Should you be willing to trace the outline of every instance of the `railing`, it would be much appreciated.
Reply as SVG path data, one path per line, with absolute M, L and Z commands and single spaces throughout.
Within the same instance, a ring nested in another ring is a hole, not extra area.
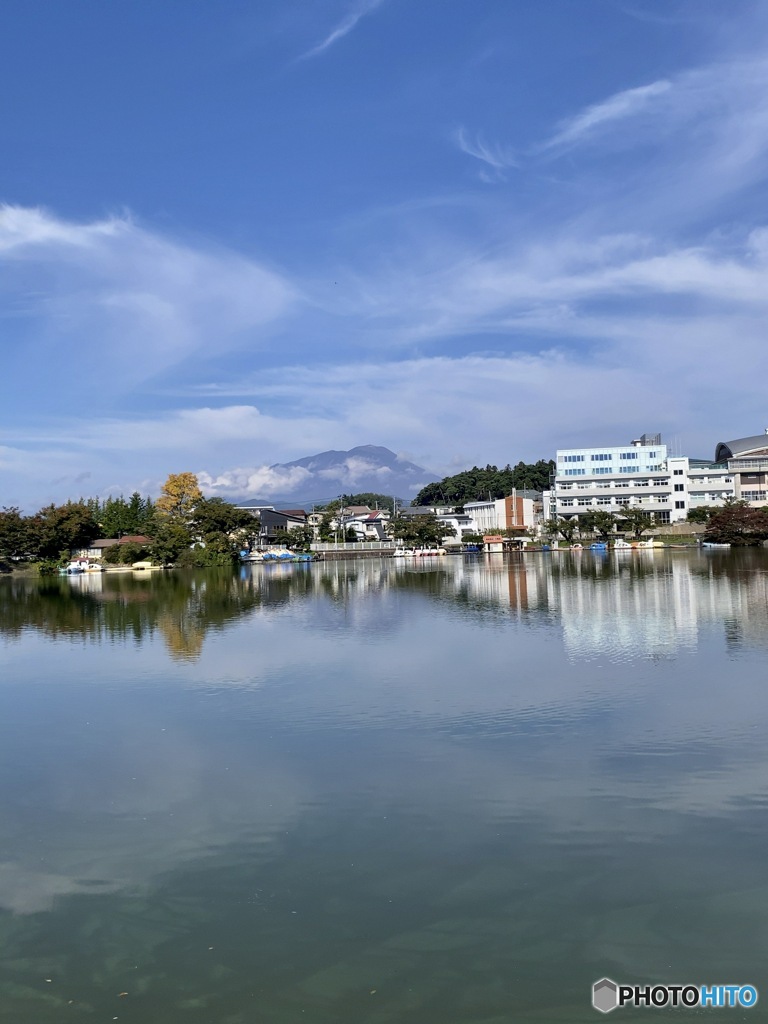
M 345 551 L 383 551 L 390 552 L 394 550 L 395 544 L 391 542 L 380 542 L 342 542 L 337 544 L 330 542 L 313 542 L 311 545 L 311 551 L 322 552 Z
M 768 471 L 768 458 L 742 459 L 738 459 L 728 460 L 728 468 L 729 472 L 739 472 L 745 469 L 751 469 Z

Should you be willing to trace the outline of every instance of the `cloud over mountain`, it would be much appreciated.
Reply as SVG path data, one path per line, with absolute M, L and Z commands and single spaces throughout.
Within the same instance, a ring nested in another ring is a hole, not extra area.
M 204 472 L 198 475 L 202 487 L 207 494 L 239 498 L 294 499 L 306 501 L 329 499 L 340 493 L 372 491 L 409 499 L 426 484 L 438 479 L 435 475 L 384 447 L 365 444 L 346 451 L 331 450 L 280 465 L 233 469 L 214 476 Z

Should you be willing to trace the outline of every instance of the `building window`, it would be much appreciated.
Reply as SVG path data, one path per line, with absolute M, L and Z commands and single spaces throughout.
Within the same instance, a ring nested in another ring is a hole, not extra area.
M 590 471 L 594 474 L 608 474 L 612 472 L 611 467 L 596 467 Z
M 615 487 L 620 488 L 626 488 L 630 486 L 629 482 L 627 481 L 616 481 L 615 483 Z
M 643 480 L 639 479 L 635 481 L 635 485 L 638 486 L 648 486 L 650 483 L 650 481 L 646 479 Z
M 568 499 L 563 499 L 561 502 L 562 506 L 566 507 L 570 507 L 574 505 L 574 503 L 575 499 L 571 498 L 566 498 Z
M 676 483 L 675 485 L 674 483 L 674 491 L 676 492 L 680 492 L 684 491 L 685 487 L 685 485 Z
M 565 475 L 573 476 L 578 475 L 585 475 L 586 469 L 580 468 L 578 469 L 568 469 L 564 471 Z
M 620 460 L 636 460 L 640 457 L 637 452 L 625 452 L 620 454 Z
M 653 486 L 664 486 L 668 483 L 667 479 L 661 478 L 663 479 L 655 479 L 651 482 Z
M 747 501 L 766 501 L 766 492 L 754 490 L 748 490 L 746 491 L 742 491 L 742 498 Z
M 577 485 L 577 489 L 583 490 L 588 489 L 592 486 L 590 482 L 579 482 Z
M 652 451 L 648 453 L 648 457 L 651 458 L 656 458 L 658 453 L 656 451 Z
M 666 503 L 670 500 L 668 495 L 661 495 L 656 497 L 656 501 L 660 503 Z
M 611 505 L 611 497 L 599 496 L 596 500 L 597 505 Z
M 568 491 L 572 489 L 574 484 L 570 483 L 563 483 L 559 486 L 561 490 Z
M 678 509 L 684 509 L 685 507 L 685 502 L 683 501 L 675 501 L 675 508 Z
M 674 469 L 673 471 L 673 475 L 683 475 L 684 472 L 683 469 Z
M 618 497 L 616 500 L 616 504 L 620 506 L 625 507 L 630 505 L 630 497 Z
M 655 513 L 654 517 L 656 522 L 663 524 L 670 524 L 670 512 L 666 510 Z
M 591 498 L 579 498 L 576 503 L 580 506 L 589 506 L 593 503 Z
M 591 462 L 607 461 L 611 461 L 611 454 L 606 454 L 600 453 L 602 454 L 595 454 L 591 456 Z
M 629 473 L 634 473 L 639 472 L 639 467 L 635 466 L 622 466 L 619 468 L 619 472 L 624 474 Z
M 584 462 L 586 457 L 582 454 L 583 455 L 567 455 L 563 457 L 563 461 L 571 463 L 576 462 Z

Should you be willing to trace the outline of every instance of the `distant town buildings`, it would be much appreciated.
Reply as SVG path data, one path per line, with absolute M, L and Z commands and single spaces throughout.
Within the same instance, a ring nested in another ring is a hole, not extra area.
M 670 454 L 659 434 L 644 434 L 624 445 L 557 449 L 551 488 L 542 495 L 531 491 L 516 491 L 502 498 L 467 502 L 460 509 L 449 504 L 400 508 L 398 515 L 407 518 L 434 515 L 448 530 L 444 544 L 461 544 L 465 537 L 497 535 L 531 537 L 546 519 L 582 517 L 587 513 L 603 511 L 619 516 L 629 508 L 646 511 L 656 526 L 684 522 L 692 511 L 702 507 L 720 507 L 729 499 L 743 500 L 756 507 L 768 505 L 768 429 L 764 434 L 718 443 L 712 460 Z M 388 539 L 391 516 L 387 511 L 360 506 L 346 506 L 332 523 L 348 536 L 350 530 L 359 541 Z M 277 532 L 309 524 L 317 532 L 322 514 L 300 510 L 276 510 L 271 507 L 245 503 L 238 508 L 248 508 L 262 523 L 262 540 L 267 543 Z

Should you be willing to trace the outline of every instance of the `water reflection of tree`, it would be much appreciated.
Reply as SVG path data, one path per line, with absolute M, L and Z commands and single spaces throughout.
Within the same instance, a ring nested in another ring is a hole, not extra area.
M 561 619 L 563 595 L 572 603 L 581 592 L 580 614 L 588 620 L 597 614 L 590 595 L 603 607 L 610 607 L 610 594 L 617 588 L 638 600 L 671 601 L 673 587 L 684 587 L 687 600 L 709 617 L 725 602 L 738 608 L 741 621 L 750 618 L 753 631 L 766 621 L 768 602 L 768 563 L 765 552 L 751 549 L 707 556 L 699 552 L 662 553 L 637 551 L 602 555 L 585 552 L 516 556 L 472 562 L 448 558 L 403 564 L 396 559 L 245 567 L 234 573 L 227 569 L 145 575 L 107 574 L 91 582 L 66 579 L 0 581 L 0 635 L 17 636 L 25 629 L 37 630 L 50 637 L 85 637 L 95 640 L 135 639 L 138 643 L 159 634 L 174 659 L 196 660 L 210 631 L 220 629 L 257 608 L 280 608 L 291 603 L 316 602 L 315 628 L 339 628 L 338 611 L 343 608 L 345 628 L 376 633 L 390 632 L 398 620 L 398 594 L 407 595 L 451 609 L 449 613 L 483 619 L 514 614 L 529 625 Z
M 194 659 L 199 655 L 206 635 L 211 629 L 220 629 L 264 602 L 264 595 L 251 581 L 238 579 L 228 570 L 192 574 L 166 573 L 137 578 L 128 574 L 107 575 L 97 593 L 79 590 L 77 582 L 68 579 L 3 581 L 0 587 L 0 635 L 17 638 L 25 630 L 35 630 L 51 638 L 83 637 L 94 641 L 132 639 L 143 643 L 159 630 L 172 657 Z

